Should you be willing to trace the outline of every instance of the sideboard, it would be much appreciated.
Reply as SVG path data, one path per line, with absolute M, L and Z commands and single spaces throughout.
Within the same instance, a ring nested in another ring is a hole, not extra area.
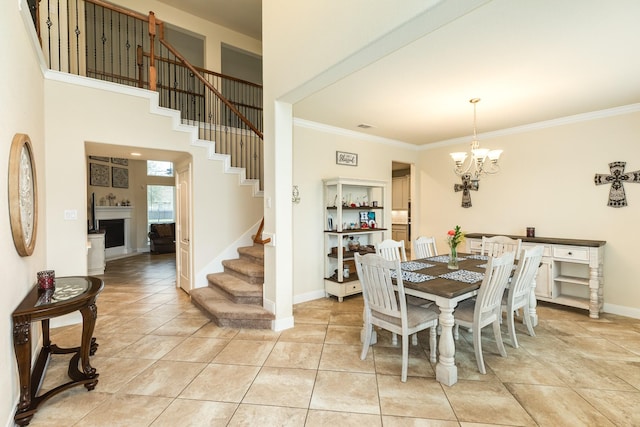
M 537 300 L 555 303 L 587 310 L 591 318 L 598 319 L 603 306 L 603 295 L 604 275 L 603 270 L 605 241 L 555 238 L 545 237 L 531 237 L 512 235 L 507 235 L 508 237 L 522 240 L 522 248 L 525 249 L 540 245 L 544 247 L 542 262 L 536 278 L 535 295 L 530 302 L 535 306 Z M 467 247 L 467 253 L 481 253 L 482 236 L 491 237 L 498 234 L 470 233 L 466 235 Z M 533 323 L 538 323 L 536 318 Z

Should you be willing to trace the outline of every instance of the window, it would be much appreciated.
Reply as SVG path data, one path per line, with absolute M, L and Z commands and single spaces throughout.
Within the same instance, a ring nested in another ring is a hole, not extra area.
M 166 161 L 153 161 L 149 160 L 147 163 L 147 175 L 149 176 L 174 177 L 173 168 L 173 163 Z
M 175 187 L 171 186 L 157 185 L 147 185 L 147 197 L 148 223 L 168 223 L 175 222 Z

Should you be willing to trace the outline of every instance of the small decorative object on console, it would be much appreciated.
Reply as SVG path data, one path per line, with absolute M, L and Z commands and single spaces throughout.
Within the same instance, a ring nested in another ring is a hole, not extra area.
M 55 270 L 44 270 L 37 272 L 37 276 L 38 288 L 40 290 L 51 290 L 55 289 Z

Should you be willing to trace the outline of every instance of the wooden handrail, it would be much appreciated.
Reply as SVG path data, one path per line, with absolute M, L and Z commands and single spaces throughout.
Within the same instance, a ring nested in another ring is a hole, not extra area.
M 196 68 L 192 65 L 171 45 L 167 41 L 160 39 L 160 43 L 166 47 L 170 52 L 182 62 L 184 66 L 191 70 L 194 75 L 195 76 L 216 95 L 216 97 L 226 105 L 239 119 L 261 139 L 264 139 L 263 133 L 259 130 L 228 100 L 214 87 L 200 74 Z
M 264 218 L 263 218 L 256 234 L 253 239 L 254 244 L 263 244 L 263 245 L 271 242 L 271 238 L 263 239 L 262 240 L 262 236 L 264 225 Z

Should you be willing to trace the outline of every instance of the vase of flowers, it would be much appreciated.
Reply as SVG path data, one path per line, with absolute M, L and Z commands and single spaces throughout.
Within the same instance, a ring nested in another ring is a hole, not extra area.
M 460 226 L 456 225 L 454 229 L 448 231 L 447 241 L 450 248 L 450 254 L 448 264 L 448 268 L 454 270 L 458 269 L 457 246 L 463 241 L 464 237 L 464 233 L 461 231 Z

